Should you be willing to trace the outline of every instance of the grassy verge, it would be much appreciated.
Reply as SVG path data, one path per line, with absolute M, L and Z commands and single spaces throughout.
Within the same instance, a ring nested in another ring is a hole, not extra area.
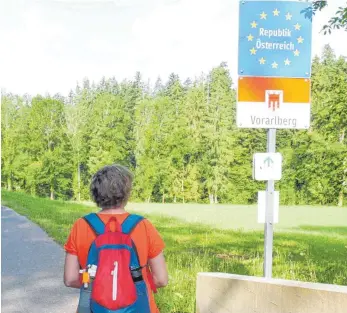
M 262 276 L 263 246 L 263 231 L 242 231 L 224 230 L 207 226 L 203 224 L 191 223 L 172 217 L 145 213 L 144 215 L 154 223 L 162 235 L 167 245 L 166 256 L 170 274 L 170 283 L 168 287 L 158 292 L 157 301 L 162 313 L 193 313 L 195 305 L 195 283 L 197 273 L 202 271 L 215 272 L 223 272 L 258 276 Z M 347 285 L 347 227 L 323 226 L 310 227 L 284 232 L 276 233 L 274 240 L 274 277 L 288 279 Z M 59 244 L 64 244 L 74 220 L 91 211 L 91 207 L 59 201 L 51 201 L 47 199 L 34 198 L 24 194 L 2 191 L 2 203 L 21 214 L 26 216 L 39 225 Z

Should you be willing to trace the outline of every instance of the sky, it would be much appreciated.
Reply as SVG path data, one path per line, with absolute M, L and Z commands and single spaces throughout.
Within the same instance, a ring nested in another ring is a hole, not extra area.
M 133 78 L 136 71 L 140 71 L 144 80 L 149 81 L 152 86 L 159 75 L 165 82 L 170 74 L 174 71 L 183 81 L 189 77 L 193 79 L 202 73 L 206 73 L 223 61 L 227 62 L 233 79 L 237 80 L 238 0 L 1 0 L 0 5 L 0 36 L 1 40 L 0 59 L 0 87 L 9 92 L 22 94 L 27 93 L 32 95 L 48 93 L 52 94 L 59 93 L 65 95 L 87 76 L 91 81 L 98 81 L 103 77 L 114 77 L 119 81 Z M 347 32 L 336 30 L 330 36 L 320 33 L 321 28 L 346 0 L 330 0 L 328 8 L 317 14 L 313 22 L 313 38 L 312 55 L 320 55 L 324 44 L 330 44 L 337 55 L 347 56 Z

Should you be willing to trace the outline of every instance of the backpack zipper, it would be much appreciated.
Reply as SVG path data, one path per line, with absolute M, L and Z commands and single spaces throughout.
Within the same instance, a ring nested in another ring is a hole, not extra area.
M 114 269 L 111 273 L 112 276 L 113 274 L 113 283 L 112 298 L 115 302 L 117 298 L 117 288 L 118 272 L 118 262 L 116 262 L 118 261 L 114 262 Z

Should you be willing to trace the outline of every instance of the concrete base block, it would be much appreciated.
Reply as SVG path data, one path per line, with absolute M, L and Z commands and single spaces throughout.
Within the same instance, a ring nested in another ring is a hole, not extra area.
M 199 273 L 197 279 L 197 295 L 196 299 L 197 307 L 197 313 L 347 313 L 347 286 L 343 286 L 292 281 L 249 276 L 244 276 L 220 273 Z

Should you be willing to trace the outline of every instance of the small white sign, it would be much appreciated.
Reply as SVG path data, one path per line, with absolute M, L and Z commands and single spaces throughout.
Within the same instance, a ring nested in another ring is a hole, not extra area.
M 279 153 L 255 153 L 253 160 L 253 179 L 260 181 L 276 180 L 280 180 L 282 176 L 282 155 Z
M 266 191 L 258 191 L 258 223 L 265 223 L 266 219 Z M 274 190 L 274 194 L 272 198 L 273 200 L 273 206 L 274 210 L 273 215 L 273 223 L 278 223 L 279 217 L 279 192 Z

